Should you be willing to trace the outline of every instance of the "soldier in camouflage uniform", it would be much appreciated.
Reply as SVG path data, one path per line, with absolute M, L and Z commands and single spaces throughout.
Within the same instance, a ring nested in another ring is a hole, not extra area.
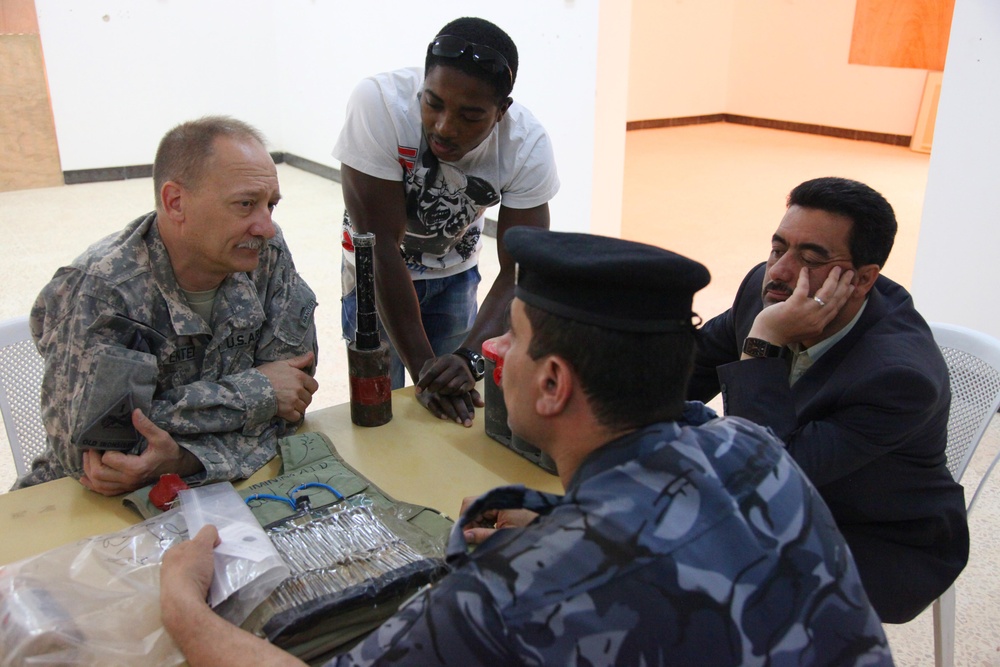
M 451 536 L 448 552 L 451 573 L 410 600 L 387 622 L 331 665 L 892 665 L 892 658 L 878 618 L 866 597 L 850 552 L 818 493 L 769 431 L 740 418 L 719 419 L 703 405 L 682 400 L 694 356 L 693 293 L 709 282 L 705 267 L 659 248 L 613 239 L 520 228 L 508 231 L 503 239 L 519 267 L 510 329 L 501 342 L 505 358 L 502 383 L 511 428 L 553 456 L 567 492 L 561 497 L 513 486 L 496 489 L 469 504 Z M 193 664 L 230 665 L 277 649 L 245 633 L 228 631 L 223 649 L 208 639 L 223 631 L 204 602 L 215 534 L 210 528 L 168 555 L 162 574 L 163 621 Z M 470 554 L 467 542 L 480 543 Z
M 96 243 L 70 265 L 59 270 L 38 297 L 31 314 L 32 333 L 45 362 L 41 409 L 48 436 L 48 449 L 14 488 L 71 475 L 93 490 L 110 495 L 135 490 L 166 472 L 182 473 L 190 483 L 247 478 L 275 454 L 277 439 L 299 423 L 317 385 L 313 377 L 317 347 L 314 321 L 315 295 L 295 270 L 289 250 L 270 215 L 280 196 L 274 165 L 257 130 L 233 119 L 214 117 L 180 125 L 163 137 L 154 166 L 157 210 L 130 223 L 125 229 Z

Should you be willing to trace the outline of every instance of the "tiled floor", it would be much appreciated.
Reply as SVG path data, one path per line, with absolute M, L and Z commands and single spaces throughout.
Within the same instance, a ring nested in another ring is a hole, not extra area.
M 713 273 L 713 283 L 698 295 L 695 306 L 705 320 L 725 309 L 748 268 L 766 257 L 771 234 L 783 213 L 785 194 L 798 182 L 821 175 L 840 175 L 863 180 L 883 192 L 896 209 L 901 228 L 885 273 L 905 285 L 910 285 L 929 157 L 904 148 L 720 123 L 707 125 L 632 132 L 628 134 L 623 236 L 669 248 L 703 261 Z M 136 180 L 0 193 L 0 228 L 4 236 L 4 257 L 0 267 L 0 319 L 27 313 L 36 295 L 57 267 L 71 260 L 89 243 L 117 229 L 152 206 L 151 179 Z M 347 401 L 346 353 L 340 341 L 338 224 L 343 205 L 339 185 L 285 165 L 278 165 L 283 198 L 276 215 L 292 248 L 298 269 L 318 295 L 317 321 L 322 348 L 314 408 Z M 1000 548 L 1000 478 L 983 495 L 971 520 L 973 551 L 970 564 L 958 583 L 957 665 L 1000 665 L 1000 575 L 997 566 Z M 933 665 L 933 641 L 929 611 L 908 625 L 886 626 L 899 666 Z M 1000 445 L 1000 423 L 995 422 L 965 478 L 967 483 L 978 480 Z M 15 476 L 4 436 L 0 432 L 0 492 L 11 484 Z M 481 268 L 487 288 L 497 271 L 494 242 L 488 238 Z

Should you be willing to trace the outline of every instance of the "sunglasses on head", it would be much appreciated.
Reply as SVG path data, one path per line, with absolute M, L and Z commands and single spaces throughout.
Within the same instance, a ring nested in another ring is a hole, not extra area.
M 495 75 L 507 71 L 512 86 L 513 76 L 512 71 L 505 57 L 500 53 L 491 47 L 470 42 L 460 37 L 449 35 L 439 35 L 428 47 L 429 53 L 435 56 L 450 58 L 458 58 L 467 52 L 471 52 L 473 62 L 485 71 Z

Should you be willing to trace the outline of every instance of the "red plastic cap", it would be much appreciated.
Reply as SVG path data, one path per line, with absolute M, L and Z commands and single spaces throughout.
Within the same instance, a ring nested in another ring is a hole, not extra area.
M 484 357 L 494 362 L 495 363 L 502 362 L 503 357 L 497 350 L 497 342 L 500 338 L 493 338 L 485 341 L 482 346 L 482 353 Z
M 184 490 L 189 488 L 188 486 L 178 474 L 172 473 L 161 475 L 159 480 L 151 489 L 149 493 L 149 498 L 153 505 L 162 511 L 170 509 L 171 504 L 175 501 L 180 490 Z
M 504 358 L 497 349 L 499 337 L 485 340 L 482 347 L 483 356 L 493 362 L 495 366 L 493 373 L 493 381 L 498 387 L 501 384 Z

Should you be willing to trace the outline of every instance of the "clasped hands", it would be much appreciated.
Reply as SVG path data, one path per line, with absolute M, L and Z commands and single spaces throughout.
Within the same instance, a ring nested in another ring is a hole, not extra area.
M 484 407 L 485 403 L 475 387 L 476 383 L 465 359 L 453 354 L 447 354 L 429 359 L 422 367 L 415 388 L 417 400 L 437 417 L 453 421 L 468 427 L 472 426 L 476 407 Z
M 266 363 L 256 368 L 267 377 L 271 384 L 277 400 L 277 416 L 293 424 L 300 422 L 318 387 L 318 382 L 305 371 L 314 364 L 315 357 L 311 351 L 295 357 Z

